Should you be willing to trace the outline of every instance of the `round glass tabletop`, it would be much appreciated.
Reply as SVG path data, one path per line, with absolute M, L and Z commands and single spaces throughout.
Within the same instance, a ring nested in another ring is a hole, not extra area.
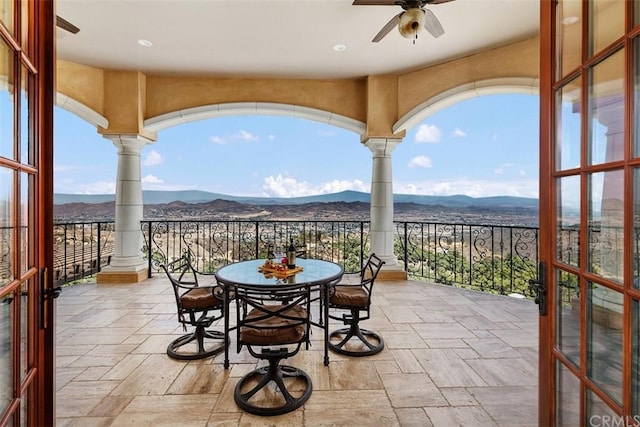
M 296 259 L 296 267 L 301 267 L 302 271 L 287 277 L 275 274 L 266 274 L 259 271 L 259 267 L 265 264 L 265 259 L 257 259 L 230 264 L 219 269 L 215 274 L 217 281 L 223 284 L 256 286 L 254 285 L 275 286 L 284 284 L 319 285 L 332 282 L 340 278 L 343 274 L 343 268 L 339 265 L 335 263 L 327 261 L 314 259 Z

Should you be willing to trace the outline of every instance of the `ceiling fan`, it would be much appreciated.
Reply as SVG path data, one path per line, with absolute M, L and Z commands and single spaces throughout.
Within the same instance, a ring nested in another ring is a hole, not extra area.
M 69 32 L 73 34 L 77 34 L 80 30 L 79 28 L 63 18 L 59 16 L 56 16 L 56 25 L 60 28 Z
M 404 10 L 391 18 L 372 40 L 372 42 L 379 42 L 383 38 L 396 26 L 403 37 L 408 38 L 417 39 L 419 30 L 423 27 L 433 36 L 436 38 L 444 34 L 444 30 L 438 19 L 429 9 L 425 9 L 425 5 L 432 5 L 449 2 L 454 0 L 354 0 L 352 5 L 374 5 L 383 6 L 396 5 L 401 7 Z

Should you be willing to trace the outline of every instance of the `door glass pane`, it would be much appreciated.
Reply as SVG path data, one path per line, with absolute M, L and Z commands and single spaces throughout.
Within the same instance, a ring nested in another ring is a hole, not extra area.
M 587 416 L 588 426 L 592 427 L 605 426 L 625 426 L 624 420 L 618 415 L 595 394 L 591 390 L 587 390 L 586 398 Z
M 615 0 L 590 0 L 589 2 L 591 19 L 589 36 L 590 40 L 590 51 L 591 55 L 597 53 L 615 40 L 623 35 L 624 31 L 624 7 L 625 1 Z
M 632 347 L 632 396 L 633 414 L 640 414 L 640 302 L 636 300 L 633 300 L 632 305 L 632 324 L 631 333 L 633 338 Z
M 621 293 L 595 283 L 589 283 L 587 299 L 587 376 L 593 380 L 595 384 L 617 402 L 621 404 L 622 398 L 622 332 L 623 322 L 622 318 L 623 306 L 623 297 Z
M 566 85 L 558 92 L 558 96 L 556 109 L 557 115 L 556 119 L 557 125 L 556 132 L 556 170 L 565 170 L 580 167 L 581 121 L 581 100 L 580 93 L 582 78 L 577 78 Z
M 632 155 L 635 157 L 640 157 L 640 38 L 635 38 L 633 42 L 633 56 L 634 54 L 633 63 L 634 70 L 633 83 L 633 108 L 635 112 L 633 115 L 633 151 Z M 636 17 L 640 12 L 640 2 L 636 2 Z
M 581 311 L 579 285 L 578 276 L 559 270 L 557 272 L 557 285 L 556 283 L 557 296 L 556 300 L 558 305 L 556 312 L 557 319 L 556 336 L 556 346 L 567 358 L 577 366 L 580 364 L 580 327 Z
M 29 75 L 28 71 L 23 67 L 22 73 L 20 97 L 20 123 L 21 127 L 19 141 L 20 139 L 20 161 L 24 164 L 35 165 L 34 161 L 33 150 L 30 150 L 31 146 L 30 146 L 32 126 L 30 126 L 31 117 L 29 113 L 29 107 L 27 93 L 28 93 Z
M 13 293 L 8 294 L 0 297 L 0 414 L 5 409 L 12 398 L 13 382 L 12 373 L 13 375 L 13 319 L 12 315 L 13 301 Z
M 25 274 L 29 268 L 34 266 L 34 243 L 29 233 L 33 233 L 35 229 L 34 219 L 34 215 L 29 213 L 35 207 L 35 202 L 32 198 L 33 183 L 34 177 L 26 173 L 20 174 L 20 188 L 21 192 L 20 207 L 20 273 Z
M 636 288 L 640 288 L 640 168 L 635 168 L 633 172 L 633 198 L 634 196 L 633 205 L 633 232 L 631 237 L 632 239 L 633 261 L 633 280 L 632 285 Z
M 7 29 L 11 33 L 13 33 L 14 27 L 13 21 L 14 9 L 14 0 L 0 0 L 0 18 L 3 24 Z
M 28 373 L 30 367 L 29 362 L 29 340 L 30 320 L 32 321 L 36 316 L 29 316 L 30 313 L 29 302 L 33 294 L 34 279 L 22 283 L 21 287 L 20 322 L 20 334 L 21 338 L 20 342 L 21 360 L 21 381 L 23 381 Z
M 21 33 L 21 44 L 22 48 L 26 51 L 28 47 L 28 34 L 29 26 L 28 28 L 29 18 L 29 2 L 23 1 L 21 4 Z
M 582 15 L 581 0 L 561 0 L 558 9 L 558 22 L 556 23 L 557 33 L 557 43 L 556 50 L 558 57 L 557 63 L 558 67 L 557 77 L 560 78 L 579 66 L 581 62 L 581 33 Z
M 14 176 L 12 171 L 8 169 L 0 167 L 0 288 L 12 280 L 14 275 L 13 264 L 13 238 L 14 218 L 12 212 L 13 192 Z
M 580 384 L 577 377 L 574 376 L 569 369 L 564 366 L 561 362 L 557 361 L 556 366 L 557 385 L 556 392 L 558 409 L 556 413 L 557 417 L 557 427 L 569 426 L 574 427 L 580 425 L 579 419 L 580 413 Z
M 598 164 L 620 160 L 624 159 L 624 85 L 623 81 L 624 71 L 624 50 L 620 50 L 595 66 L 590 72 L 589 109 L 589 121 L 588 146 L 589 164 Z
M 624 256 L 623 207 L 624 176 L 622 170 L 594 173 L 588 177 L 588 226 L 587 230 L 588 236 L 588 270 L 607 278 L 622 283 L 623 279 Z
M 579 266 L 580 260 L 580 249 L 579 245 L 580 225 L 580 176 L 569 176 L 558 179 L 557 188 L 558 193 L 557 197 L 558 202 L 557 223 L 556 259 L 568 265 Z
M 0 39 L 0 156 L 15 160 L 14 139 L 14 116 L 14 102 L 13 98 L 14 78 L 13 71 L 14 57 L 13 51 Z M 5 3 L 0 0 L 0 4 Z

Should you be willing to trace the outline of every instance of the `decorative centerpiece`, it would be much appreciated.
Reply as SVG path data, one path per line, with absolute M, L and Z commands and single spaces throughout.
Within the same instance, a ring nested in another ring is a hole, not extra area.
M 288 260 L 285 256 L 280 262 L 276 262 L 270 259 L 265 260 L 264 264 L 258 267 L 258 269 L 260 272 L 278 277 L 288 277 L 296 274 L 304 270 L 299 266 L 292 268 L 288 268 Z

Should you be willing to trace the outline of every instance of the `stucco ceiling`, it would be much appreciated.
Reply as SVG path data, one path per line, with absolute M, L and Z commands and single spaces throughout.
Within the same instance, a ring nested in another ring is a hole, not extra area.
M 136 70 L 151 74 L 171 74 L 329 79 L 404 72 L 462 57 L 484 49 L 505 45 L 535 36 L 538 32 L 539 0 L 459 0 L 427 7 L 435 13 L 445 30 L 445 34 L 437 39 L 423 30 L 415 44 L 394 30 L 377 44 L 370 41 L 390 18 L 401 11 L 400 6 L 352 6 L 352 0 L 57 0 L 57 14 L 81 29 L 76 35 L 57 29 L 57 55 L 59 59 L 110 69 Z M 140 38 L 154 43 L 152 47 L 143 47 L 137 42 Z M 333 50 L 338 43 L 347 47 L 342 51 Z

